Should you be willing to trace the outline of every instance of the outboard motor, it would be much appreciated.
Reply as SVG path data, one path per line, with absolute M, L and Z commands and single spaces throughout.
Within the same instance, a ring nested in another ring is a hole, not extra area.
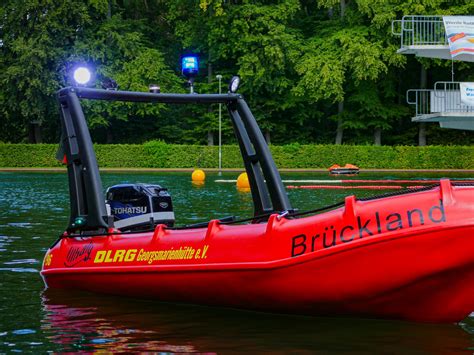
M 114 222 L 114 227 L 122 231 L 135 231 L 148 230 L 159 224 L 165 224 L 170 227 L 174 226 L 175 218 L 171 198 L 166 188 L 157 185 L 141 184 L 120 184 L 108 188 L 106 192 L 106 200 L 107 208 L 110 208 L 109 214 L 113 216 Z

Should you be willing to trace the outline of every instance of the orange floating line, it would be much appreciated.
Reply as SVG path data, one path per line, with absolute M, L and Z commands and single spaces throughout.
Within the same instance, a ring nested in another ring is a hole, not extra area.
M 426 184 L 434 183 L 438 183 L 441 181 L 438 179 L 430 179 L 416 180 L 388 179 L 377 180 L 357 179 L 347 179 L 345 180 L 341 180 L 342 183 L 372 183 L 376 182 L 391 183 L 428 183 Z M 450 180 L 453 182 L 462 183 L 466 183 L 470 182 L 474 183 L 474 180 Z
M 422 185 L 405 186 L 397 185 L 364 185 L 346 186 L 324 185 L 290 185 L 286 187 L 289 189 L 367 189 L 372 190 L 395 189 L 403 189 L 407 188 L 412 189 L 422 188 L 426 186 Z

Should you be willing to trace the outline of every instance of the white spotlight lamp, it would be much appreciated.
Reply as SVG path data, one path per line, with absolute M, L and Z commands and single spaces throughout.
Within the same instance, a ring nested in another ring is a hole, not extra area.
M 75 68 L 73 74 L 73 78 L 76 84 L 81 86 L 85 86 L 90 82 L 92 78 L 92 74 L 91 72 L 87 67 L 83 66 L 78 66 L 80 67 Z
M 239 87 L 240 83 L 240 77 L 238 76 L 233 76 L 230 81 L 229 84 L 229 92 L 232 93 L 236 93 Z

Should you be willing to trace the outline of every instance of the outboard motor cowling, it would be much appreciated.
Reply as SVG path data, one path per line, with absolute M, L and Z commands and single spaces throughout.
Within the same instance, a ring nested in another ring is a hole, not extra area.
M 122 231 L 129 230 L 133 231 L 148 230 L 159 224 L 165 224 L 171 227 L 174 225 L 175 219 L 171 198 L 167 190 L 159 185 L 141 184 L 120 184 L 108 188 L 106 192 L 106 202 L 114 221 L 114 227 Z

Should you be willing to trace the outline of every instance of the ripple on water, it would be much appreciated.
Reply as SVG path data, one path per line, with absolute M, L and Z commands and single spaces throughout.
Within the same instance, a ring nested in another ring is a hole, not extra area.
M 37 332 L 36 331 L 32 329 L 18 329 L 20 330 L 16 330 L 12 331 L 12 334 L 19 335 L 33 334 Z
M 30 223 L 26 222 L 12 222 L 8 223 L 8 226 L 22 228 L 31 228 L 34 226 Z
M 115 342 L 116 340 L 108 338 L 95 338 L 97 339 L 92 339 L 91 342 L 93 344 L 105 344 Z
M 15 260 L 4 262 L 5 265 L 9 265 L 26 264 L 37 264 L 40 262 L 36 259 L 18 259 L 16 260 Z
M 0 268 L 0 271 L 16 272 L 23 273 L 38 273 L 39 271 L 39 270 L 31 268 Z
M 21 239 L 21 237 L 15 236 L 0 235 L 0 242 L 12 242 L 10 241 Z

